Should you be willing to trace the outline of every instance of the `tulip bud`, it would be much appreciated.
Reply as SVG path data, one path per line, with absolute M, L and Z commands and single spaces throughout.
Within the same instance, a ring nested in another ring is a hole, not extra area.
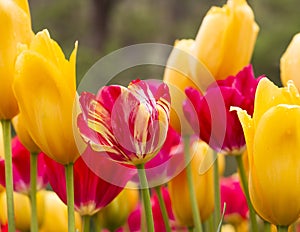
M 194 54 L 208 69 L 215 78 L 217 80 L 223 79 L 230 75 L 234 75 L 245 66 L 249 64 L 252 54 L 259 29 L 258 25 L 254 22 L 254 16 L 252 10 L 247 3 L 246 0 L 228 0 L 226 5 L 221 8 L 219 7 L 212 7 L 204 18 L 201 25 L 195 40 L 195 47 Z M 193 75 L 199 76 L 196 65 L 193 69 Z
M 13 92 L 12 86 L 15 74 L 14 69 L 15 60 L 18 54 L 18 43 L 29 44 L 33 36 L 33 33 L 31 29 L 31 22 L 28 4 L 26 0 L 12 1 L 14 0 L 0 0 L 0 10 L 1 8 L 0 20 L 1 24 L 0 29 L 0 36 L 1 34 L 0 43 L 0 84 L 1 82 L 0 89 L 1 96 L 0 99 L 0 120 L 5 119 L 10 119 L 14 117 L 19 111 L 17 102 Z
M 288 80 L 293 80 L 296 87 L 300 90 L 300 32 L 293 37 L 293 38 L 287 49 L 280 59 L 280 71 L 282 84 L 286 86 L 288 82 Z
M 15 219 L 16 229 L 23 231 L 29 231 L 30 229 L 31 219 L 30 200 L 28 196 L 20 193 L 14 192 L 14 205 Z M 37 206 L 38 224 L 40 225 L 42 222 L 44 218 L 44 210 L 45 206 L 44 203 L 45 191 L 39 191 L 37 194 Z M 1 224 L 6 224 L 7 222 L 7 216 L 6 195 L 5 191 L 1 193 L 0 194 L 0 206 L 1 204 L 0 214 Z
M 300 138 L 300 96 L 294 84 L 290 80 L 287 87 L 279 88 L 266 78 L 263 78 L 258 85 L 255 100 L 253 118 L 245 111 L 238 109 L 238 115 L 244 130 L 249 159 L 249 193 L 252 204 L 257 213 L 265 220 L 275 225 L 287 226 L 293 223 L 299 218 L 300 206 L 300 179 L 299 172 L 300 160 L 298 152 L 300 149 L 299 136 Z
M 125 188 L 113 201 L 104 208 L 100 210 L 97 214 L 97 220 L 101 225 L 102 228 L 105 228 L 111 230 L 109 231 L 114 231 L 118 228 L 124 225 L 130 213 L 134 210 L 138 203 L 139 198 L 139 194 L 137 189 L 127 189 Z
M 191 161 L 194 189 L 195 187 L 195 194 L 197 197 L 198 206 L 202 221 L 204 221 L 210 216 L 213 211 L 214 207 L 214 198 L 213 175 L 213 168 L 210 164 L 210 168 L 203 174 L 199 175 L 199 167 L 206 164 L 204 162 L 212 163 L 213 153 L 212 149 L 210 149 L 206 143 L 199 141 L 195 141 L 192 146 L 191 154 L 195 154 L 194 155 Z M 178 175 L 169 182 L 169 189 L 173 212 L 174 212 L 176 221 L 182 225 L 187 226 L 194 226 L 190 197 L 189 199 L 189 193 L 186 173 L 186 169 Z

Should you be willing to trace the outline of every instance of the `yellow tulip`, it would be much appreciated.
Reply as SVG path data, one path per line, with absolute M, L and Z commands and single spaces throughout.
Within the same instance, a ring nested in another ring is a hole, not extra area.
M 249 63 L 252 55 L 257 36 L 259 29 L 258 25 L 254 22 L 254 15 L 252 10 L 247 3 L 246 0 L 228 0 L 226 5 L 221 8 L 219 7 L 212 7 L 204 18 L 201 25 L 195 40 L 195 46 L 194 55 L 205 64 L 211 73 L 217 80 L 224 79 L 230 75 L 234 75 Z M 193 71 L 197 77 L 197 69 L 195 67 Z
M 214 207 L 214 196 L 213 177 L 213 173 L 212 160 L 205 156 L 213 157 L 213 152 L 205 142 L 197 141 L 192 144 L 191 154 L 195 154 L 194 155 L 191 161 L 193 181 L 193 184 L 195 189 L 195 193 L 197 197 L 198 206 L 202 221 L 204 221 L 210 216 L 213 211 Z M 184 170 L 178 175 L 170 181 L 168 185 L 173 212 L 174 212 L 176 221 L 181 225 L 186 226 L 192 226 L 194 225 L 190 198 L 187 180 L 186 171 Z M 203 174 L 199 175 L 199 167 L 206 164 L 203 163 L 208 161 L 210 168 Z
M 124 225 L 130 213 L 134 210 L 138 203 L 139 198 L 139 194 L 137 189 L 127 189 L 125 188 L 111 203 L 97 213 L 97 219 L 103 228 L 109 229 L 110 231 L 114 231 L 118 228 Z
M 14 91 L 19 104 L 20 112 L 24 121 L 26 121 L 29 134 L 38 147 L 51 158 L 64 165 L 75 161 L 79 155 L 76 145 L 73 130 L 73 105 L 76 95 L 76 85 L 75 68 L 76 62 L 77 42 L 68 62 L 65 58 L 63 52 L 57 43 L 51 39 L 47 30 L 43 30 L 35 35 L 31 43 L 29 48 L 24 50 L 18 57 L 16 63 L 16 75 L 14 83 Z
M 13 118 L 12 122 L 15 130 L 17 134 L 19 139 L 21 142 L 26 148 L 28 150 L 31 152 L 33 152 L 37 153 L 41 150 L 39 148 L 32 139 L 26 127 L 26 122 L 25 124 L 23 117 L 20 115 L 22 114 L 19 114 Z
M 42 232 L 67 232 L 68 230 L 68 216 L 67 207 L 59 198 L 54 192 L 50 191 L 45 191 L 45 202 L 44 219 L 42 224 L 40 227 L 39 231 Z M 78 231 L 81 231 L 81 219 L 79 214 L 75 212 L 75 226 Z
M 205 89 L 207 83 L 214 79 L 209 72 L 204 65 L 199 64 L 196 58 L 192 55 L 192 51 L 195 45 L 194 40 L 190 39 L 184 39 L 175 41 L 174 47 L 168 59 L 167 65 L 165 69 L 163 81 L 168 84 L 171 97 L 171 99 L 177 99 L 171 102 L 171 110 L 170 121 L 171 125 L 179 134 L 182 130 L 184 134 L 190 134 L 191 129 L 189 123 L 187 122 L 183 113 L 182 106 L 183 101 L 186 99 L 185 90 L 188 87 L 192 87 L 197 89 L 200 91 Z M 201 70 L 201 78 L 192 75 L 190 65 L 197 63 Z
M 29 9 L 27 0 L 0 0 L 0 10 L 1 8 L 0 17 L 0 58 L 0 84 L 0 120 L 4 119 L 7 120 L 12 118 L 19 112 L 18 107 L 16 99 L 13 93 L 12 86 L 15 74 L 14 73 L 14 68 L 15 60 L 17 56 L 19 51 L 18 47 L 18 43 L 29 44 L 33 36 L 33 33 L 31 29 L 31 21 Z
M 20 193 L 14 192 L 14 205 L 15 219 L 16 229 L 23 231 L 29 231 L 30 229 L 31 219 L 30 200 L 28 196 Z M 39 191 L 37 194 L 37 205 L 38 225 L 42 224 L 44 217 L 44 206 L 45 191 Z M 6 224 L 7 222 L 6 195 L 5 191 L 0 193 L 0 214 L 1 224 Z
M 249 158 L 249 190 L 251 201 L 257 213 L 264 219 L 275 225 L 286 226 L 291 224 L 299 218 L 300 212 L 300 178 L 299 174 L 300 160 L 299 152 L 300 146 L 300 96 L 297 89 L 291 81 L 288 83 L 287 87 L 279 88 L 266 78 L 263 78 L 258 85 L 255 99 L 253 119 L 245 111 L 238 109 L 238 115 L 244 130 Z
M 280 65 L 281 79 L 282 82 L 286 87 L 288 80 L 293 80 L 299 91 L 300 89 L 300 32 L 293 37 L 293 38 L 287 49 L 280 59 Z

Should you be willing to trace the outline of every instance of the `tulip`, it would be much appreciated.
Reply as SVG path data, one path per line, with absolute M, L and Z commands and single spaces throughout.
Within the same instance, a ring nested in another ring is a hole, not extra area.
M 293 37 L 293 38 L 280 60 L 280 71 L 282 84 L 286 86 L 288 82 L 288 80 L 293 80 L 295 85 L 298 89 L 299 91 L 300 87 L 300 51 L 299 53 L 300 45 L 300 32 Z
M 30 229 L 31 216 L 30 205 L 30 200 L 28 196 L 16 192 L 15 191 L 13 195 L 14 197 L 14 204 L 15 218 L 14 216 L 15 221 L 16 229 L 22 231 L 29 231 Z M 37 209 L 38 213 L 38 222 L 39 226 L 43 222 L 44 218 L 44 210 L 45 206 L 44 203 L 45 193 L 44 191 L 40 191 L 37 195 L 37 199 L 38 205 Z M 3 193 L 0 193 L 0 214 L 1 224 L 4 224 L 3 225 L 7 223 L 6 202 L 6 196 L 5 192 L 1 192 Z
M 242 124 L 246 140 L 249 160 L 249 189 L 251 201 L 257 213 L 265 220 L 277 226 L 281 229 L 293 223 L 299 218 L 300 210 L 300 201 L 299 197 L 300 191 L 300 182 L 299 169 L 300 161 L 298 152 L 300 148 L 299 140 L 300 132 L 300 96 L 297 89 L 291 80 L 288 82 L 287 87 L 279 88 L 266 78 L 263 78 L 258 85 L 255 100 L 253 118 L 247 112 L 237 108 L 239 118 Z
M 213 163 L 209 157 L 212 158 L 213 152 L 208 146 L 208 145 L 203 142 L 197 140 L 193 142 L 191 149 L 191 153 L 194 154 L 190 164 L 192 169 L 193 183 L 195 189 L 195 193 L 197 197 L 198 207 L 202 221 L 204 221 L 210 216 L 214 209 L 214 198 L 213 175 L 213 168 L 211 165 L 204 174 L 199 175 L 199 167 L 204 165 L 205 166 L 209 163 L 209 164 Z M 187 181 L 186 170 L 183 170 L 182 172 L 171 180 L 168 185 L 169 189 L 172 206 L 176 221 L 181 225 L 192 227 L 194 226 L 191 203 Z
M 78 158 L 74 165 L 74 187 L 75 209 L 81 216 L 92 215 L 107 205 L 121 192 L 123 188 L 112 184 L 103 179 L 98 175 L 99 171 L 104 171 L 109 169 L 109 166 L 106 170 L 104 167 L 109 165 L 109 161 L 104 158 L 103 160 L 101 152 L 96 154 L 88 147 L 81 157 Z M 63 202 L 67 205 L 67 199 L 65 183 L 65 173 L 63 165 L 62 165 L 47 157 L 45 157 L 45 162 L 47 167 L 47 171 L 50 184 L 52 188 Z M 131 176 L 120 172 L 119 173 L 115 170 L 110 170 L 110 175 L 115 177 L 113 178 L 123 179 L 123 183 L 124 187 Z M 85 159 L 89 159 L 85 156 L 91 156 L 98 167 L 99 170 L 91 169 L 85 161 Z
M 0 17 L 0 32 L 1 36 L 0 43 L 0 83 L 1 81 L 0 90 L 1 95 L 0 100 L 0 120 L 9 120 L 13 118 L 18 112 L 18 105 L 16 99 L 14 95 L 12 86 L 15 75 L 14 68 L 16 58 L 19 52 L 18 43 L 26 44 L 28 45 L 33 37 L 33 33 L 31 29 L 31 21 L 28 3 L 26 0 L 17 1 L 15 0 L 1 0 L 0 3 L 1 14 Z
M 14 191 L 25 194 L 29 195 L 30 191 L 30 153 L 20 142 L 18 137 L 14 137 L 12 141 L 12 151 L 13 173 L 13 177 Z M 37 187 L 36 185 L 37 190 L 41 190 L 41 189 L 45 188 L 48 182 L 48 179 L 46 175 L 46 167 L 44 161 L 44 154 L 42 153 L 38 156 L 37 183 Z M 5 163 L 3 159 L 0 162 L 0 184 L 5 186 L 5 173 L 4 171 L 5 167 Z
M 242 190 L 239 179 L 237 175 L 231 175 L 233 176 L 225 177 L 221 178 L 220 184 L 221 198 L 221 205 L 225 205 L 223 204 L 226 203 L 226 210 L 224 216 L 225 221 L 236 225 L 241 223 L 245 220 L 247 220 L 249 211 L 247 204 L 246 198 Z
M 122 190 L 122 191 L 115 199 L 97 213 L 97 222 L 99 222 L 100 223 L 102 228 L 110 229 L 108 230 L 110 231 L 114 231 L 118 228 L 124 225 L 129 215 L 136 207 L 138 203 L 139 198 L 139 194 L 137 189 L 132 189 L 126 188 Z
M 45 193 L 44 202 L 44 218 L 39 230 L 41 232 L 56 232 L 58 231 L 63 232 L 67 232 L 68 230 L 68 223 L 67 208 L 64 204 L 54 192 L 50 191 L 46 191 Z M 76 229 L 81 232 L 81 221 L 79 213 L 75 213 L 75 219 Z
M 195 41 L 191 39 L 187 40 L 186 39 L 182 40 L 176 40 L 172 51 L 168 59 L 164 74 L 163 80 L 168 85 L 170 92 L 171 99 L 177 99 L 171 102 L 170 124 L 178 133 L 182 132 L 184 134 L 190 134 L 191 129 L 189 125 L 184 116 L 182 108 L 182 103 L 186 98 L 184 92 L 186 87 L 192 87 L 202 91 L 206 90 L 206 85 L 214 79 L 204 65 L 201 65 L 197 58 L 192 55 L 192 51 L 195 46 Z M 201 78 L 192 75 L 190 65 L 196 63 L 196 61 L 201 72 Z
M 254 22 L 254 16 L 252 10 L 247 3 L 246 0 L 228 0 L 226 5 L 221 8 L 219 7 L 212 7 L 204 18 L 201 25 L 195 40 L 195 48 L 192 54 L 195 56 L 207 67 L 216 80 L 224 79 L 230 75 L 234 75 L 245 66 L 249 64 L 256 40 L 259 29 L 258 25 Z M 199 76 L 199 72 L 196 64 L 192 69 L 194 74 L 193 75 Z
M 99 151 L 106 151 L 113 160 L 122 163 L 132 165 L 144 164 L 155 156 L 162 146 L 166 138 L 169 120 L 170 97 L 167 85 L 162 83 L 147 81 L 137 80 L 130 83 L 128 88 L 121 86 L 114 85 L 101 88 L 96 96 L 87 92 L 83 92 L 80 97 L 82 112 L 78 118 L 78 126 L 83 136 L 91 145 L 94 150 Z
M 209 86 L 205 95 L 204 96 L 195 89 L 190 88 L 186 89 L 186 93 L 189 100 L 185 101 L 184 106 L 184 112 L 195 132 L 201 139 L 207 143 L 214 149 L 223 153 L 237 154 L 241 154 L 245 147 L 245 139 L 243 133 L 242 127 L 235 112 L 230 111 L 230 106 L 237 106 L 246 110 L 251 116 L 253 113 L 253 107 L 256 88 L 258 83 L 261 78 L 255 79 L 252 67 L 251 65 L 244 67 L 236 76 L 229 76 L 224 80 L 220 80 Z
M 77 42 L 71 55 L 70 61 L 66 60 L 64 55 L 60 47 L 55 41 L 51 39 L 47 30 L 43 30 L 35 35 L 28 49 L 25 49 L 18 57 L 16 61 L 16 77 L 14 83 L 14 91 L 19 104 L 20 111 L 24 121 L 26 121 L 29 134 L 38 147 L 47 155 L 58 162 L 65 165 L 74 162 L 79 156 L 75 141 L 72 122 L 73 112 L 73 104 L 76 94 L 76 86 L 75 69 L 77 46 Z

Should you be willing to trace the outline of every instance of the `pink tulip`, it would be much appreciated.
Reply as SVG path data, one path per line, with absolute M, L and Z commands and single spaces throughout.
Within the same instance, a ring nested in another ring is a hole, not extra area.
M 256 89 L 259 81 L 262 77 L 255 79 L 252 66 L 248 65 L 235 76 L 230 76 L 223 80 L 216 81 L 216 82 L 209 86 L 204 96 L 194 88 L 187 88 L 185 92 L 188 98 L 184 103 L 184 112 L 194 131 L 200 138 L 211 146 L 215 150 L 225 153 L 240 154 L 245 146 L 245 140 L 243 131 L 236 112 L 234 111 L 230 111 L 231 106 L 237 106 L 247 111 L 249 115 L 253 115 L 253 108 Z
M 12 152 L 13 174 L 13 179 L 14 191 L 21 193 L 28 194 L 30 193 L 30 153 L 21 143 L 17 136 L 12 139 Z M 44 162 L 44 158 L 46 157 L 43 153 L 39 153 L 37 160 L 37 191 L 43 188 L 48 184 L 48 179 L 46 173 L 46 167 Z M 0 162 L 0 184 L 5 186 L 5 163 L 3 159 Z

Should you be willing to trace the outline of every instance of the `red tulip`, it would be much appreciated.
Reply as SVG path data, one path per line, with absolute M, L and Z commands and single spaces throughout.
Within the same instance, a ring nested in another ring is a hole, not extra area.
M 184 112 L 194 131 L 201 139 L 207 143 L 214 149 L 223 153 L 240 154 L 245 146 L 245 140 L 243 131 L 236 112 L 234 111 L 230 111 L 230 106 L 237 106 L 247 111 L 249 115 L 253 115 L 253 108 L 256 88 L 261 77 L 255 79 L 252 66 L 248 65 L 235 76 L 230 76 L 223 80 L 216 81 L 216 82 L 209 86 L 204 96 L 194 88 L 187 88 L 185 92 L 188 98 L 184 103 Z
M 87 147 L 84 153 L 78 158 L 74 164 L 74 192 L 75 210 L 81 215 L 92 215 L 108 204 L 120 193 L 123 188 L 115 185 L 101 178 L 97 173 L 110 170 L 111 179 L 112 178 L 122 179 L 122 185 L 125 186 L 127 182 L 131 177 L 130 173 L 122 173 L 110 167 L 110 161 L 97 152 L 97 154 L 89 147 Z M 66 204 L 67 200 L 65 180 L 65 171 L 64 166 L 47 157 L 45 158 L 50 185 L 64 203 Z M 92 163 L 96 165 L 91 168 L 87 164 Z M 85 161 L 91 159 L 93 159 L 88 162 Z
M 156 155 L 165 141 L 169 124 L 170 97 L 167 85 L 156 81 L 147 81 L 137 80 L 130 83 L 128 88 L 116 85 L 102 87 L 96 96 L 90 93 L 83 92 L 80 97 L 80 101 L 82 112 L 78 118 L 78 125 L 83 137 L 91 146 L 95 151 L 105 151 L 114 160 L 118 162 L 133 165 L 144 164 Z
M 21 193 L 28 194 L 30 193 L 30 153 L 22 144 L 17 136 L 12 139 L 12 151 L 13 173 L 13 179 L 14 191 Z M 46 175 L 46 167 L 44 161 L 45 154 L 39 153 L 37 160 L 37 191 L 43 188 L 48 184 L 48 179 Z M 0 162 L 0 184 L 5 186 L 5 163 L 3 159 Z

